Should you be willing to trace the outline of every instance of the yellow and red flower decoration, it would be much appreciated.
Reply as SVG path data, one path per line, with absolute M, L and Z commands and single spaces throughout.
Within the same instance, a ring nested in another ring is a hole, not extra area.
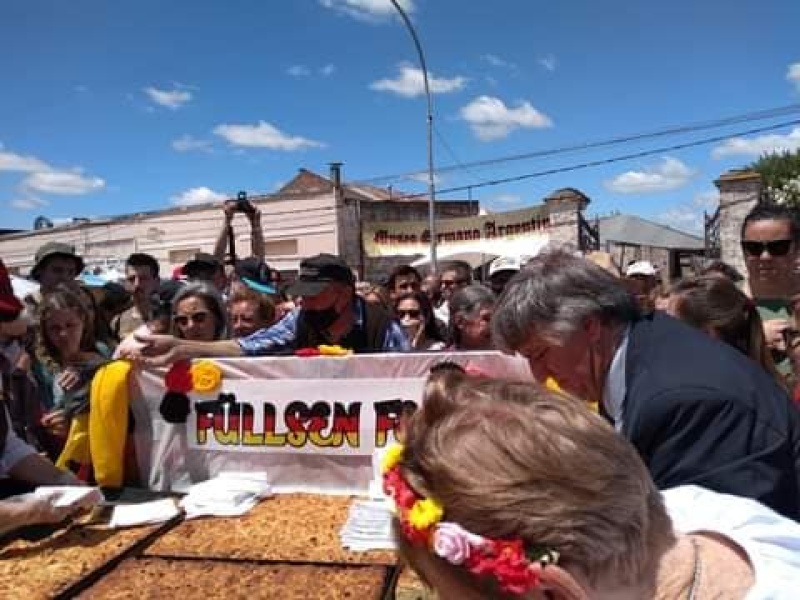
M 335 357 L 352 355 L 353 351 L 338 345 L 320 345 L 316 347 L 302 348 L 295 351 L 295 356 L 302 357 L 330 356 Z
M 549 549 L 536 548 L 528 550 L 521 539 L 505 540 L 486 538 L 468 531 L 456 523 L 443 521 L 444 509 L 436 500 L 419 496 L 403 477 L 400 467 L 403 459 L 403 445 L 395 444 L 386 450 L 381 463 L 384 491 L 394 502 L 398 521 L 403 535 L 410 543 L 426 547 L 438 556 L 455 565 L 461 565 L 475 575 L 493 577 L 504 592 L 515 594 L 525 593 L 539 586 L 541 570 L 548 564 L 555 564 L 559 554 Z
M 213 393 L 219 390 L 222 380 L 222 373 L 219 367 L 213 362 L 206 360 L 200 360 L 193 364 L 191 368 L 191 375 L 193 387 L 193 391 L 203 394 Z
M 222 372 L 216 364 L 207 360 L 200 360 L 193 364 L 187 360 L 182 360 L 174 363 L 165 375 L 164 380 L 166 391 L 159 406 L 159 410 L 163 418 L 170 423 L 185 423 L 190 411 L 190 402 L 187 394 L 193 392 L 204 394 L 215 393 L 221 387 L 222 379 Z

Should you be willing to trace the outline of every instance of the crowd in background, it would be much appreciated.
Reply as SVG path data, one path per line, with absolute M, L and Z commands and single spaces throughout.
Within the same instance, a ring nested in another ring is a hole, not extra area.
M 679 281 L 666 281 L 655 265 L 643 260 L 619 266 L 610 255 L 599 252 L 584 256 L 561 249 L 546 250 L 525 265 L 518 257 L 496 257 L 485 271 L 459 261 L 443 263 L 436 274 L 425 274 L 410 265 L 397 266 L 381 282 L 358 282 L 352 268 L 339 257 L 325 253 L 302 260 L 297 278 L 288 284 L 264 261 L 263 236 L 251 235 L 253 255 L 240 260 L 225 254 L 225 234 L 236 207 L 225 205 L 225 223 L 214 254 L 198 254 L 166 278 L 154 256 L 136 252 L 125 259 L 125 280 L 92 287 L 81 281 L 84 259 L 67 243 L 47 243 L 38 250 L 30 277 L 39 288 L 17 300 L 2 267 L 0 339 L 4 417 L 0 417 L 0 473 L 6 496 L 23 483 L 93 481 L 91 466 L 66 463 L 62 455 L 74 424 L 91 411 L 94 373 L 117 358 L 155 367 L 201 356 L 254 356 L 287 355 L 326 344 L 357 353 L 382 352 L 505 351 L 526 356 L 536 377 L 593 406 L 638 450 L 659 489 L 692 481 L 717 491 L 752 497 L 792 519 L 800 518 L 800 434 L 796 409 L 790 405 L 800 374 L 797 267 L 800 227 L 793 212 L 775 205 L 757 206 L 743 223 L 741 241 L 747 267 L 746 275 L 717 260 Z M 671 400 L 684 407 L 688 389 L 705 398 L 704 404 L 665 415 L 650 413 L 683 384 L 683 396 Z M 27 520 L 53 520 L 63 517 L 38 505 L 27 507 Z M 245 210 L 254 232 L 260 229 L 258 209 Z M 649 366 L 641 380 L 634 375 L 636 361 Z M 748 403 L 747 415 L 740 414 L 741 402 Z

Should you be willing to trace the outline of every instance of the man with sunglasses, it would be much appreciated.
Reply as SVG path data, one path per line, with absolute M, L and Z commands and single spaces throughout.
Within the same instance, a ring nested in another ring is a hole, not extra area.
M 461 289 L 471 285 L 473 281 L 472 274 L 472 269 L 468 262 L 456 260 L 445 264 L 442 268 L 439 282 L 441 299 L 441 304 L 434 309 L 435 318 L 447 326 L 450 317 L 449 304 L 450 300 L 455 293 Z
M 796 262 L 798 258 L 798 241 L 800 237 L 800 224 L 794 212 L 786 206 L 771 204 L 758 204 L 744 219 L 741 232 L 741 245 L 747 268 L 750 292 L 764 325 L 766 341 L 772 351 L 777 367 L 782 374 L 788 377 L 792 375 L 791 362 L 788 358 L 784 332 L 792 327 L 790 300 L 798 291 L 798 278 L 796 272 Z
M 301 261 L 298 279 L 287 290 L 288 295 L 302 298 L 302 305 L 289 313 L 278 323 L 242 338 L 209 342 L 200 342 L 161 335 L 136 336 L 147 347 L 142 350 L 143 355 L 153 357 L 146 362 L 154 366 L 170 364 L 178 360 L 208 356 L 250 356 L 291 354 L 300 349 L 315 348 L 321 345 L 339 345 L 356 353 L 403 352 L 410 350 L 407 338 L 397 322 L 380 307 L 367 303 L 355 293 L 355 278 L 349 266 L 341 258 L 328 254 L 320 254 Z

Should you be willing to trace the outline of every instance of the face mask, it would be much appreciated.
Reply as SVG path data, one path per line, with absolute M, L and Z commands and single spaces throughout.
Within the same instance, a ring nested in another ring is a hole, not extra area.
M 309 325 L 309 326 L 317 331 L 324 331 L 336 321 L 339 315 L 339 313 L 335 307 L 327 307 L 329 308 L 318 310 L 303 310 L 303 317 Z

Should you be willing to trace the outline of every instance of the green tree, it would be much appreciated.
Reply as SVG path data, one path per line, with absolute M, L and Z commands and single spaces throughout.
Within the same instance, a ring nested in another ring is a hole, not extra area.
M 793 152 L 788 151 L 772 153 L 763 155 L 748 168 L 760 173 L 765 185 L 766 198 L 779 204 L 788 204 L 795 207 L 800 208 L 800 149 Z

